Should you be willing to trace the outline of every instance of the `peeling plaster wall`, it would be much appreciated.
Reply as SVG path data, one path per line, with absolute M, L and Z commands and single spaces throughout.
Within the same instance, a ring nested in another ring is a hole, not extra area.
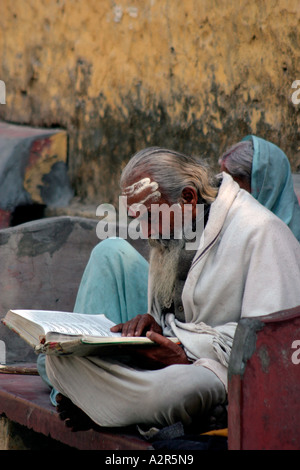
M 67 130 L 69 137 L 69 161 L 70 177 L 78 196 L 99 202 L 115 202 L 121 168 L 135 151 L 150 145 L 160 145 L 206 157 L 216 167 L 219 154 L 227 147 L 249 133 L 255 133 L 276 143 L 287 153 L 294 171 L 300 171 L 300 146 L 299 141 L 300 105 L 292 102 L 292 83 L 300 77 L 300 3 L 293 0 L 234 0 L 230 2 L 218 0 L 87 0 L 0 0 L 0 79 L 6 83 L 6 105 L 0 105 L 0 118 L 11 122 L 50 127 L 61 127 Z

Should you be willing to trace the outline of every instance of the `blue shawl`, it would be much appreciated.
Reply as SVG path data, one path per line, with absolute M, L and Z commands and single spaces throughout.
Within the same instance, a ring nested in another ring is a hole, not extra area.
M 249 135 L 242 140 L 248 140 L 252 139 L 254 149 L 251 179 L 251 194 L 263 205 L 271 211 L 287 224 L 300 243 L 300 207 L 294 189 L 292 175 L 289 160 L 283 151 L 274 144 L 253 135 Z

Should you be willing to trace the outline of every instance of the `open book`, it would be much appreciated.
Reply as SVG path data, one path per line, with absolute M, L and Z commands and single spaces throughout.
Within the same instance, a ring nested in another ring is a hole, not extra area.
M 9 328 L 31 345 L 37 354 L 42 353 L 46 354 L 61 355 L 72 354 L 80 356 L 109 354 L 120 350 L 120 347 L 126 345 L 155 345 L 155 343 L 146 337 L 122 337 L 120 333 L 113 333 L 109 329 L 116 324 L 106 318 L 104 314 L 94 315 L 89 315 L 70 312 L 35 310 L 9 310 L 2 322 Z M 168 338 L 173 341 L 178 343 L 178 338 Z

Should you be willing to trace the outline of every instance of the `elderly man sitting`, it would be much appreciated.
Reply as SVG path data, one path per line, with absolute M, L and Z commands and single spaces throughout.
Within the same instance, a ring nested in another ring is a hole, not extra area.
M 161 428 L 180 421 L 186 429 L 197 428 L 215 406 L 227 402 L 227 368 L 237 322 L 243 317 L 259 316 L 300 305 L 300 245 L 286 224 L 259 203 L 226 173 L 211 179 L 205 165 L 194 158 L 167 149 L 149 148 L 135 154 L 123 171 L 121 179 L 122 194 L 127 200 L 129 215 L 137 217 L 142 206 L 141 227 L 145 235 L 150 237 L 150 260 L 148 280 L 148 264 L 124 239 L 109 239 L 100 243 L 93 251 L 82 280 L 74 311 L 86 313 L 104 313 L 118 324 L 113 331 L 121 331 L 123 335 L 146 335 L 157 344 L 150 348 L 140 348 L 130 357 L 46 357 L 47 376 L 52 386 L 97 424 L 110 427 L 140 424 Z M 191 244 L 191 230 L 182 230 L 182 237 L 175 238 L 179 224 L 172 216 L 167 227 L 164 220 L 151 221 L 155 204 L 177 207 L 180 212 L 189 216 L 197 244 Z M 180 345 L 170 341 L 170 335 L 179 338 Z M 164 238 L 165 229 L 170 229 L 170 241 Z M 203 229 L 197 239 L 197 231 L 202 219 Z M 63 415 L 72 419 L 72 407 Z

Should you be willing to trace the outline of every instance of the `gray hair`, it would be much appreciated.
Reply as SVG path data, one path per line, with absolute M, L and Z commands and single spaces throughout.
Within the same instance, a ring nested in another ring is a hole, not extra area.
M 137 152 L 130 160 L 122 172 L 120 183 L 122 189 L 128 185 L 134 183 L 138 177 L 145 176 L 151 176 L 153 180 L 158 183 L 160 190 L 171 204 L 178 202 L 185 187 L 191 186 L 196 189 L 198 196 L 198 203 L 205 202 L 209 204 L 213 202 L 217 194 L 217 183 L 210 174 L 208 166 L 203 162 L 194 157 L 188 156 L 175 151 L 158 147 L 150 147 Z
M 253 155 L 253 144 L 251 139 L 246 141 L 242 141 L 232 146 L 228 149 L 224 153 L 219 160 L 219 164 L 223 163 L 227 169 L 228 173 L 234 177 L 240 177 L 248 179 L 251 184 L 251 178 Z

